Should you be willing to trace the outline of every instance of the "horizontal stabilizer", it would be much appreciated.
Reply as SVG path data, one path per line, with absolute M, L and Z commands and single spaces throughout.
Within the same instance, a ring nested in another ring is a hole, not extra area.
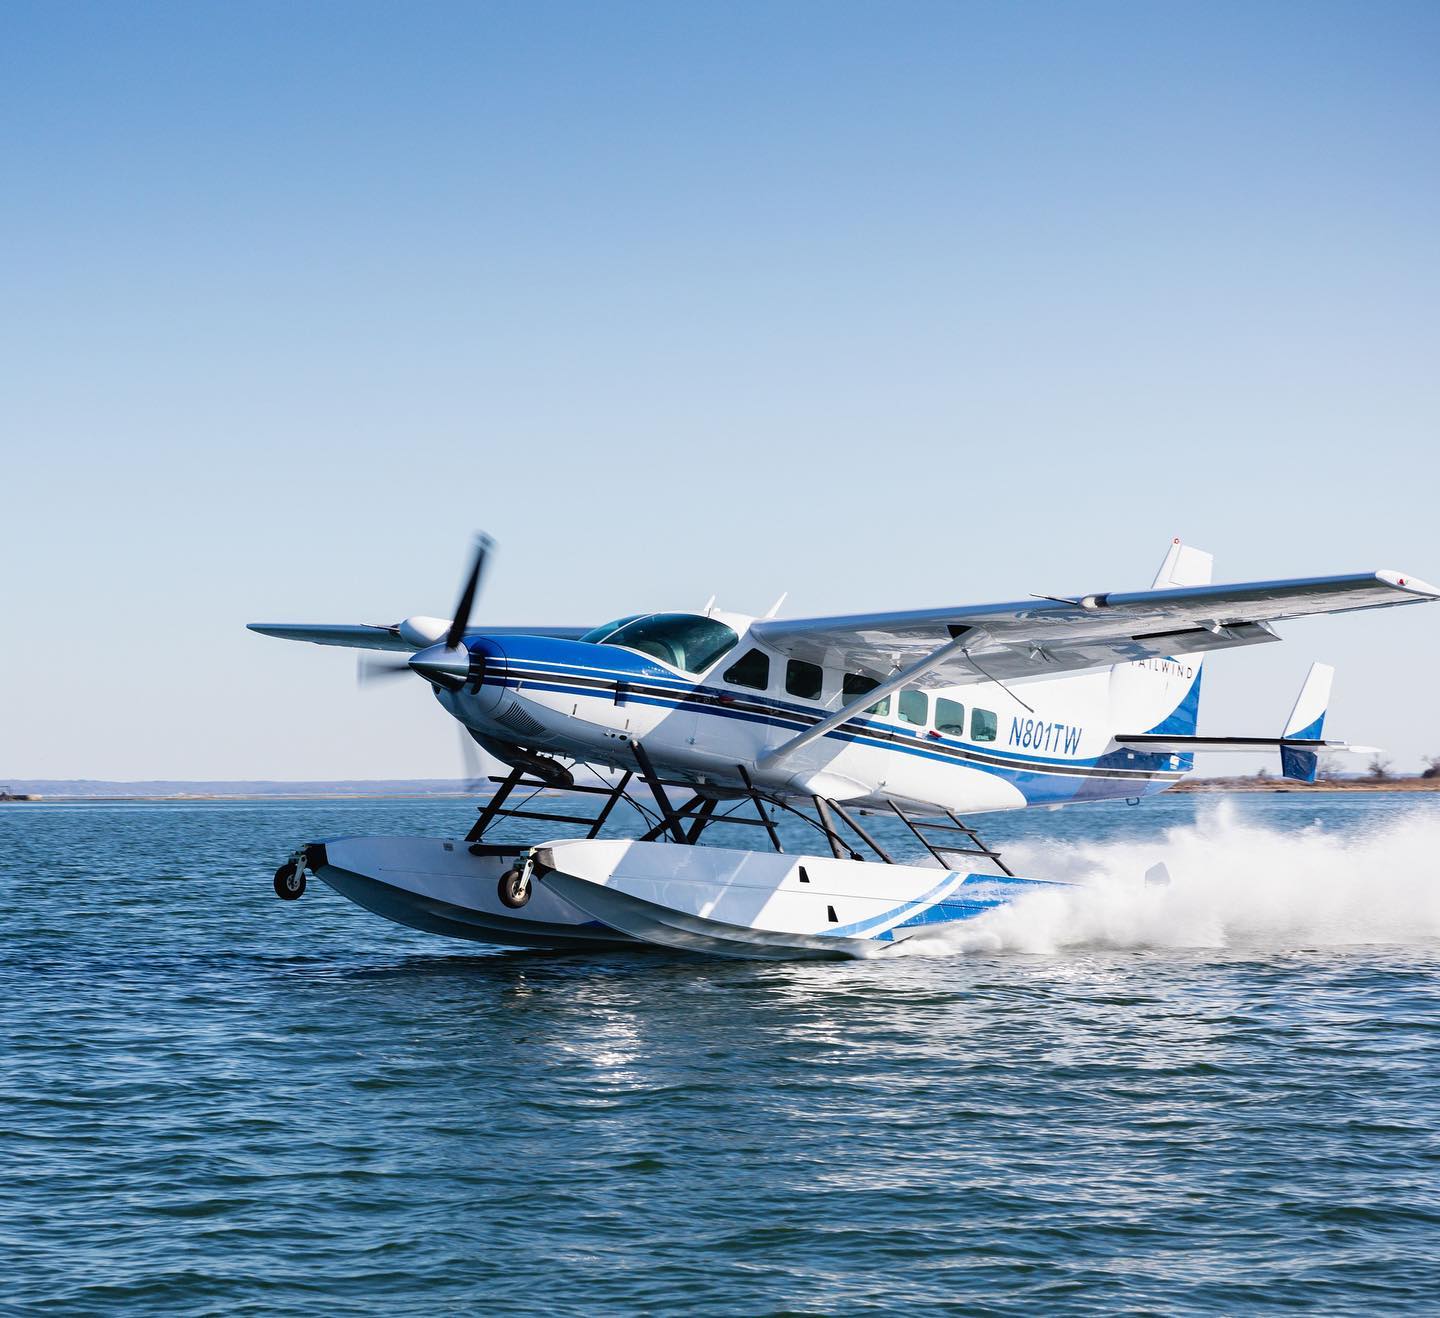
M 1164 753 L 1203 752 L 1259 752 L 1291 748 L 1303 752 L 1347 751 L 1374 754 L 1374 747 L 1354 746 L 1344 742 L 1323 740 L 1316 738 L 1247 737 L 1242 736 L 1222 737 L 1122 734 L 1114 738 L 1116 743 L 1124 747 Z
M 1323 740 L 1322 735 L 1334 673 L 1332 666 L 1315 662 L 1311 668 L 1280 737 L 1207 737 L 1140 734 L 1115 736 L 1116 743 L 1126 747 L 1160 753 L 1213 752 L 1252 752 L 1280 750 L 1283 776 L 1296 781 L 1315 782 L 1318 770 L 1319 753 L 1327 752 L 1375 753 L 1376 748 Z

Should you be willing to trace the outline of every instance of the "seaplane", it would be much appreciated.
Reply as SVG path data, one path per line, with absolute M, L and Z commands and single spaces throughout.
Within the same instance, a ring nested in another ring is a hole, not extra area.
M 1285 777 L 1313 782 L 1322 752 L 1365 749 L 1323 739 L 1333 669 L 1314 663 L 1278 736 L 1198 736 L 1202 662 L 1213 651 L 1277 642 L 1276 624 L 1305 616 L 1430 603 L 1440 590 L 1397 571 L 1212 585 L 1212 555 L 1175 539 L 1149 589 L 1031 597 L 1011 602 L 796 619 L 719 610 L 642 612 L 590 627 L 471 626 L 492 542 L 479 536 L 452 619 L 413 616 L 392 624 L 249 623 L 264 636 L 379 652 L 368 664 L 422 681 L 472 741 L 505 767 L 464 837 L 364 836 L 329 838 L 300 845 L 274 873 L 277 896 L 298 899 L 310 874 L 369 911 L 429 933 L 512 947 L 598 947 L 643 944 L 740 958 L 873 956 L 984 915 L 1050 883 L 1014 873 L 969 820 L 989 812 L 1146 797 L 1175 787 L 1202 751 L 1277 751 Z M 813 827 L 814 854 L 785 851 L 776 821 L 797 817 Z M 713 844 L 720 824 L 748 823 L 762 850 Z M 518 820 L 547 829 L 528 840 L 496 840 L 493 829 Z M 891 854 L 896 831 L 909 841 L 904 859 Z M 612 837 L 620 817 L 642 822 Z M 582 835 L 550 837 L 559 822 Z

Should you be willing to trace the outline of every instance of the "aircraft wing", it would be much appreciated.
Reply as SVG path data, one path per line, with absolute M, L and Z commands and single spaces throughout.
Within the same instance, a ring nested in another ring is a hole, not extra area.
M 443 627 L 430 640 L 412 630 L 409 638 L 403 633 L 402 624 L 322 624 L 250 623 L 248 629 L 264 635 L 325 645 L 364 649 L 414 651 L 443 638 Z M 581 637 L 590 627 L 488 627 L 467 629 L 466 636 L 479 635 L 503 637 L 510 635 L 544 636 L 571 639 Z
M 1382 571 L 1350 575 L 1088 595 L 1074 598 L 1033 598 L 1019 602 L 795 620 L 763 620 L 752 625 L 751 634 L 787 656 L 885 679 L 898 670 L 934 657 L 913 680 L 920 686 L 960 685 L 995 678 L 1005 681 L 1088 669 L 1125 661 L 1208 651 L 1278 640 L 1270 624 L 1292 618 L 1425 602 L 1440 597 L 1440 590 L 1403 573 Z

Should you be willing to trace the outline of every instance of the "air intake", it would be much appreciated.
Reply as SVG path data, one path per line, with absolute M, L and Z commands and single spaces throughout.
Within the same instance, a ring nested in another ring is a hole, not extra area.
M 544 731 L 544 725 L 527 712 L 517 701 L 511 699 L 495 716 L 496 721 L 513 731 L 523 736 L 532 737 Z

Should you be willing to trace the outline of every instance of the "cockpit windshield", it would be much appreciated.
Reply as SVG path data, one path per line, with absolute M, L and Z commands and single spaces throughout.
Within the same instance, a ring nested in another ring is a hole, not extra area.
M 600 644 L 607 642 L 610 636 L 628 624 L 649 615 L 639 614 L 625 616 L 605 623 L 588 631 L 577 639 L 583 642 Z
M 703 616 L 684 614 L 649 614 L 616 621 L 587 633 L 581 640 L 625 647 L 654 657 L 685 672 L 697 674 L 706 670 L 739 642 L 736 632 L 724 623 Z

